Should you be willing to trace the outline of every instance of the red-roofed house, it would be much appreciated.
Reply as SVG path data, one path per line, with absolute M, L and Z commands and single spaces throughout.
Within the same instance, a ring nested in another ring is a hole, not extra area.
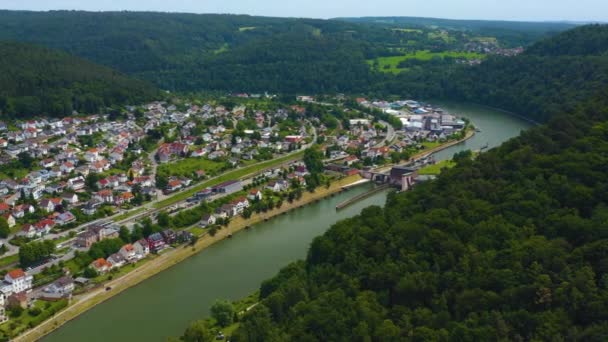
M 244 197 L 240 197 L 232 201 L 231 203 L 233 206 L 233 216 L 237 215 L 243 212 L 245 208 L 249 207 L 249 203 L 248 199 Z
M 103 274 L 110 270 L 113 266 L 107 261 L 103 258 L 99 258 L 91 263 L 90 266 L 93 269 L 99 274 Z
M 10 211 L 10 206 L 6 203 L 2 202 L 1 204 L 0 202 L 0 214 L 3 214 L 9 211 Z
M 115 205 L 121 205 L 126 203 L 130 203 L 131 201 L 135 196 L 130 192 L 125 192 L 120 194 L 115 197 Z
M 105 203 L 112 203 L 114 202 L 114 198 L 112 190 L 106 189 L 104 189 L 94 194 L 93 198 Z
M 248 199 L 253 201 L 254 200 L 261 200 L 263 197 L 262 193 L 260 190 L 256 189 L 252 189 L 248 194 Z
M 132 244 L 127 244 L 122 247 L 119 252 L 128 262 L 131 262 L 137 259 L 137 254 L 135 248 Z
M 0 291 L 4 293 L 7 297 L 8 296 L 14 293 L 25 292 L 31 290 L 32 286 L 33 276 L 27 274 L 21 269 L 14 269 L 6 274 L 4 278 L 4 282 L 0 284 Z

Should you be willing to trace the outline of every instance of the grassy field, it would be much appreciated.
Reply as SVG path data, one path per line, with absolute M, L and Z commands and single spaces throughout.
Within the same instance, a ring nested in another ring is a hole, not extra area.
M 422 34 L 423 32 L 422 30 L 418 29 L 399 28 L 393 28 L 392 31 L 404 32 L 409 33 L 417 33 Z
M 484 55 L 479 53 L 463 52 L 452 51 L 442 52 L 431 52 L 427 50 L 422 50 L 400 56 L 382 57 L 372 60 L 367 61 L 372 67 L 377 61 L 378 65 L 379 71 L 390 73 L 398 73 L 408 70 L 398 68 L 399 63 L 406 60 L 415 59 L 423 61 L 428 61 L 436 57 L 442 58 L 446 57 L 468 59 L 483 59 Z
M 432 142 L 428 141 L 426 141 L 421 143 L 424 148 L 426 149 L 430 149 L 435 148 L 441 145 L 442 145 L 442 143 L 437 141 Z
M 451 160 L 445 160 L 432 165 L 430 165 L 423 168 L 417 172 L 421 175 L 439 175 L 442 169 L 445 168 L 451 168 L 453 167 L 457 164 Z
M 454 38 L 450 37 L 448 32 L 446 31 L 438 31 L 434 32 L 429 32 L 428 34 L 428 38 L 431 39 L 442 40 L 447 43 L 454 41 Z
M 16 254 L 9 256 L 0 258 L 0 268 L 3 268 L 16 263 L 19 261 L 19 257 L 18 254 Z
M 213 161 L 202 158 L 187 158 L 174 162 L 160 165 L 157 171 L 159 175 L 170 176 L 175 176 L 192 177 L 195 171 L 200 170 L 204 170 L 208 174 L 213 174 L 222 168 L 226 163 Z
M 301 151 L 294 154 L 274 159 L 264 162 L 244 167 L 227 172 L 213 179 L 201 183 L 185 191 L 179 193 L 169 198 L 155 204 L 154 207 L 159 208 L 166 207 L 186 199 L 198 192 L 208 187 L 214 186 L 226 181 L 239 179 L 243 177 L 260 171 L 269 168 L 276 166 L 291 160 L 295 160 L 301 158 L 305 151 Z

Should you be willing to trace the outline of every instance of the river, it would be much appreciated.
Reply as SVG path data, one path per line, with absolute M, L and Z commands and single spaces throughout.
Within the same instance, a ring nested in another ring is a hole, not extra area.
M 220 242 L 190 258 L 97 306 L 43 339 L 48 342 L 165 341 L 168 337 L 181 335 L 190 321 L 208 316 L 210 307 L 216 299 L 235 300 L 246 296 L 257 289 L 262 281 L 271 277 L 287 264 L 304 257 L 313 238 L 324 233 L 334 222 L 357 214 L 366 206 L 384 204 L 387 192 L 380 192 L 340 211 L 334 209 L 338 203 L 367 190 L 371 185 L 367 184 L 280 216 L 237 234 L 231 239 Z M 482 131 L 468 141 L 445 150 L 436 155 L 437 160 L 449 158 L 456 152 L 466 149 L 476 150 L 487 144 L 493 147 L 518 134 L 532 124 L 500 111 L 473 105 L 453 103 L 439 103 L 443 108 L 457 115 L 468 117 Z

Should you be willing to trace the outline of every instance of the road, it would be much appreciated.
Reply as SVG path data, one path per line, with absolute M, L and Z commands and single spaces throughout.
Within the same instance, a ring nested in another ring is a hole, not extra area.
M 387 128 L 387 131 L 386 138 L 381 141 L 374 146 L 375 147 L 381 147 L 387 145 L 394 140 L 396 135 L 394 127 L 392 125 L 385 121 L 380 120 L 379 122 L 382 126 Z

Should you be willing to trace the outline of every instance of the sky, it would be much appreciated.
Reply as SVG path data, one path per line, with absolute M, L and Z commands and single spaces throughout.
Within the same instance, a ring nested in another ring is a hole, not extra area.
M 184 12 L 199 13 L 223 13 L 289 17 L 302 17 L 319 18 L 373 16 L 417 16 L 441 18 L 536 21 L 608 21 L 608 0 L 364 0 L 203 0 L 0 0 L 0 8 L 18 10 L 56 10 L 61 9 L 99 11 L 117 11 L 121 10 L 136 11 Z

